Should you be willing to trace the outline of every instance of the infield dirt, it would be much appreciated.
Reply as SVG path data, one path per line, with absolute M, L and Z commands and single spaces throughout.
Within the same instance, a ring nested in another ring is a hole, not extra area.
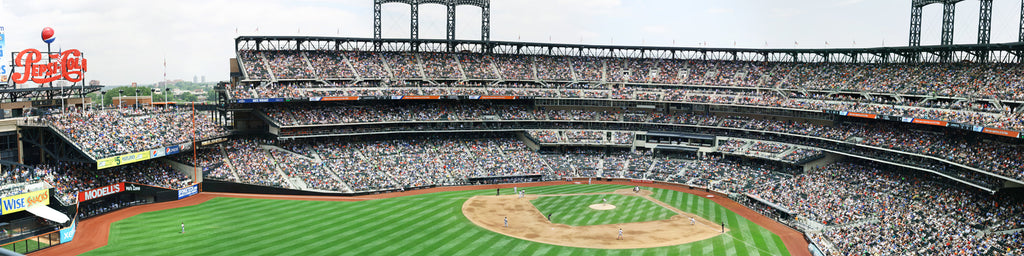
M 678 245 L 711 238 L 722 234 L 721 226 L 689 213 L 684 212 L 650 197 L 651 192 L 646 190 L 636 193 L 627 188 L 612 192 L 617 195 L 641 196 L 677 213 L 668 220 L 585 226 L 573 226 L 549 222 L 529 201 L 542 196 L 564 196 L 585 194 L 529 195 L 523 199 L 518 199 L 516 195 L 498 196 L 475 196 L 465 202 L 462 208 L 463 214 L 473 223 L 492 231 L 513 237 L 531 241 L 564 246 L 605 249 L 621 249 L 644 248 Z M 623 240 L 617 239 L 619 227 L 623 230 Z M 697 220 L 697 224 L 689 224 L 690 216 Z M 509 227 L 504 227 L 504 217 L 508 217 Z M 592 194 L 611 194 L 609 193 L 588 193 Z

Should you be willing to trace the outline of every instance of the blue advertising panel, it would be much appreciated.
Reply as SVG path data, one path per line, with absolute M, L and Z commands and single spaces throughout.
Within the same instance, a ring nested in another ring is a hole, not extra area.
M 198 193 L 198 186 L 196 185 L 192 185 L 177 191 L 179 192 L 178 193 L 178 198 L 179 200 L 194 195 Z
M 68 227 L 59 231 L 60 235 L 60 243 L 62 244 L 67 243 L 72 241 L 75 235 L 76 231 L 76 223 L 74 220 L 71 225 Z

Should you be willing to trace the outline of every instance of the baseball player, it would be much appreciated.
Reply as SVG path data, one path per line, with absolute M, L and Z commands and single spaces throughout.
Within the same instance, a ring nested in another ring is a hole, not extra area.
M 604 204 L 607 204 L 607 200 L 603 198 L 602 200 Z
M 504 217 L 504 227 L 508 227 L 508 218 L 506 217 Z
M 185 226 L 183 222 L 181 224 L 181 232 L 179 233 L 183 233 L 181 234 L 185 233 Z
M 618 233 L 617 241 L 618 240 L 622 240 L 623 238 L 623 232 L 621 228 L 619 228 Z
M 691 225 L 695 225 L 695 219 L 692 217 L 690 217 L 690 221 Z
M 517 186 L 514 186 L 514 192 L 518 193 L 518 191 Z

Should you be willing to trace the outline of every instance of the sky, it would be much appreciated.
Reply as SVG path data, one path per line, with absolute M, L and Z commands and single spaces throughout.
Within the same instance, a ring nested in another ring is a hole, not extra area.
M 372 0 L 308 0 L 286 1 L 256 0 L 242 1 L 208 0 L 143 1 L 98 0 L 0 0 L 0 26 L 5 27 L 6 47 L 2 65 L 10 65 L 10 52 L 29 48 L 46 49 L 39 36 L 43 27 L 52 27 L 56 33 L 53 49 L 80 49 L 88 60 L 87 80 L 99 80 L 105 85 L 150 84 L 163 80 L 165 59 L 167 78 L 191 81 L 194 76 L 206 76 L 207 81 L 224 81 L 229 79 L 228 59 L 234 57 L 234 38 L 241 35 L 254 35 L 372 37 Z M 800 48 L 906 46 L 908 41 L 910 0 L 729 0 L 707 1 L 673 0 L 491 0 L 491 40 L 513 41 L 626 45 L 736 47 L 747 48 Z M 994 0 L 992 43 L 1017 41 L 1021 1 Z M 954 39 L 957 44 L 976 44 L 979 0 L 958 3 Z M 409 5 L 386 3 L 383 7 L 382 29 L 384 38 L 409 38 Z M 421 5 L 420 10 L 420 38 L 445 38 L 445 8 L 440 5 Z M 480 8 L 465 6 L 457 9 L 457 39 L 480 39 Z M 925 7 L 922 34 L 922 45 L 940 44 L 942 5 L 936 4 Z

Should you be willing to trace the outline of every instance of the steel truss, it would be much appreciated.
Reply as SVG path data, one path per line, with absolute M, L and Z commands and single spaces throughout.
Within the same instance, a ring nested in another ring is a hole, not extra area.
M 414 52 L 419 50 L 419 45 L 415 43 L 419 38 L 419 5 L 428 4 L 437 4 L 446 6 L 446 41 L 455 41 L 456 35 L 456 7 L 465 5 L 481 7 L 481 41 L 485 42 L 490 41 L 490 0 L 374 0 L 374 22 L 374 39 L 381 39 L 382 35 L 381 22 L 381 8 L 383 4 L 392 3 L 406 4 L 410 6 L 410 36 L 411 48 Z M 383 45 L 375 44 L 373 49 L 380 50 Z M 455 47 L 449 43 L 448 47 Z M 456 48 L 448 48 L 452 51 Z

